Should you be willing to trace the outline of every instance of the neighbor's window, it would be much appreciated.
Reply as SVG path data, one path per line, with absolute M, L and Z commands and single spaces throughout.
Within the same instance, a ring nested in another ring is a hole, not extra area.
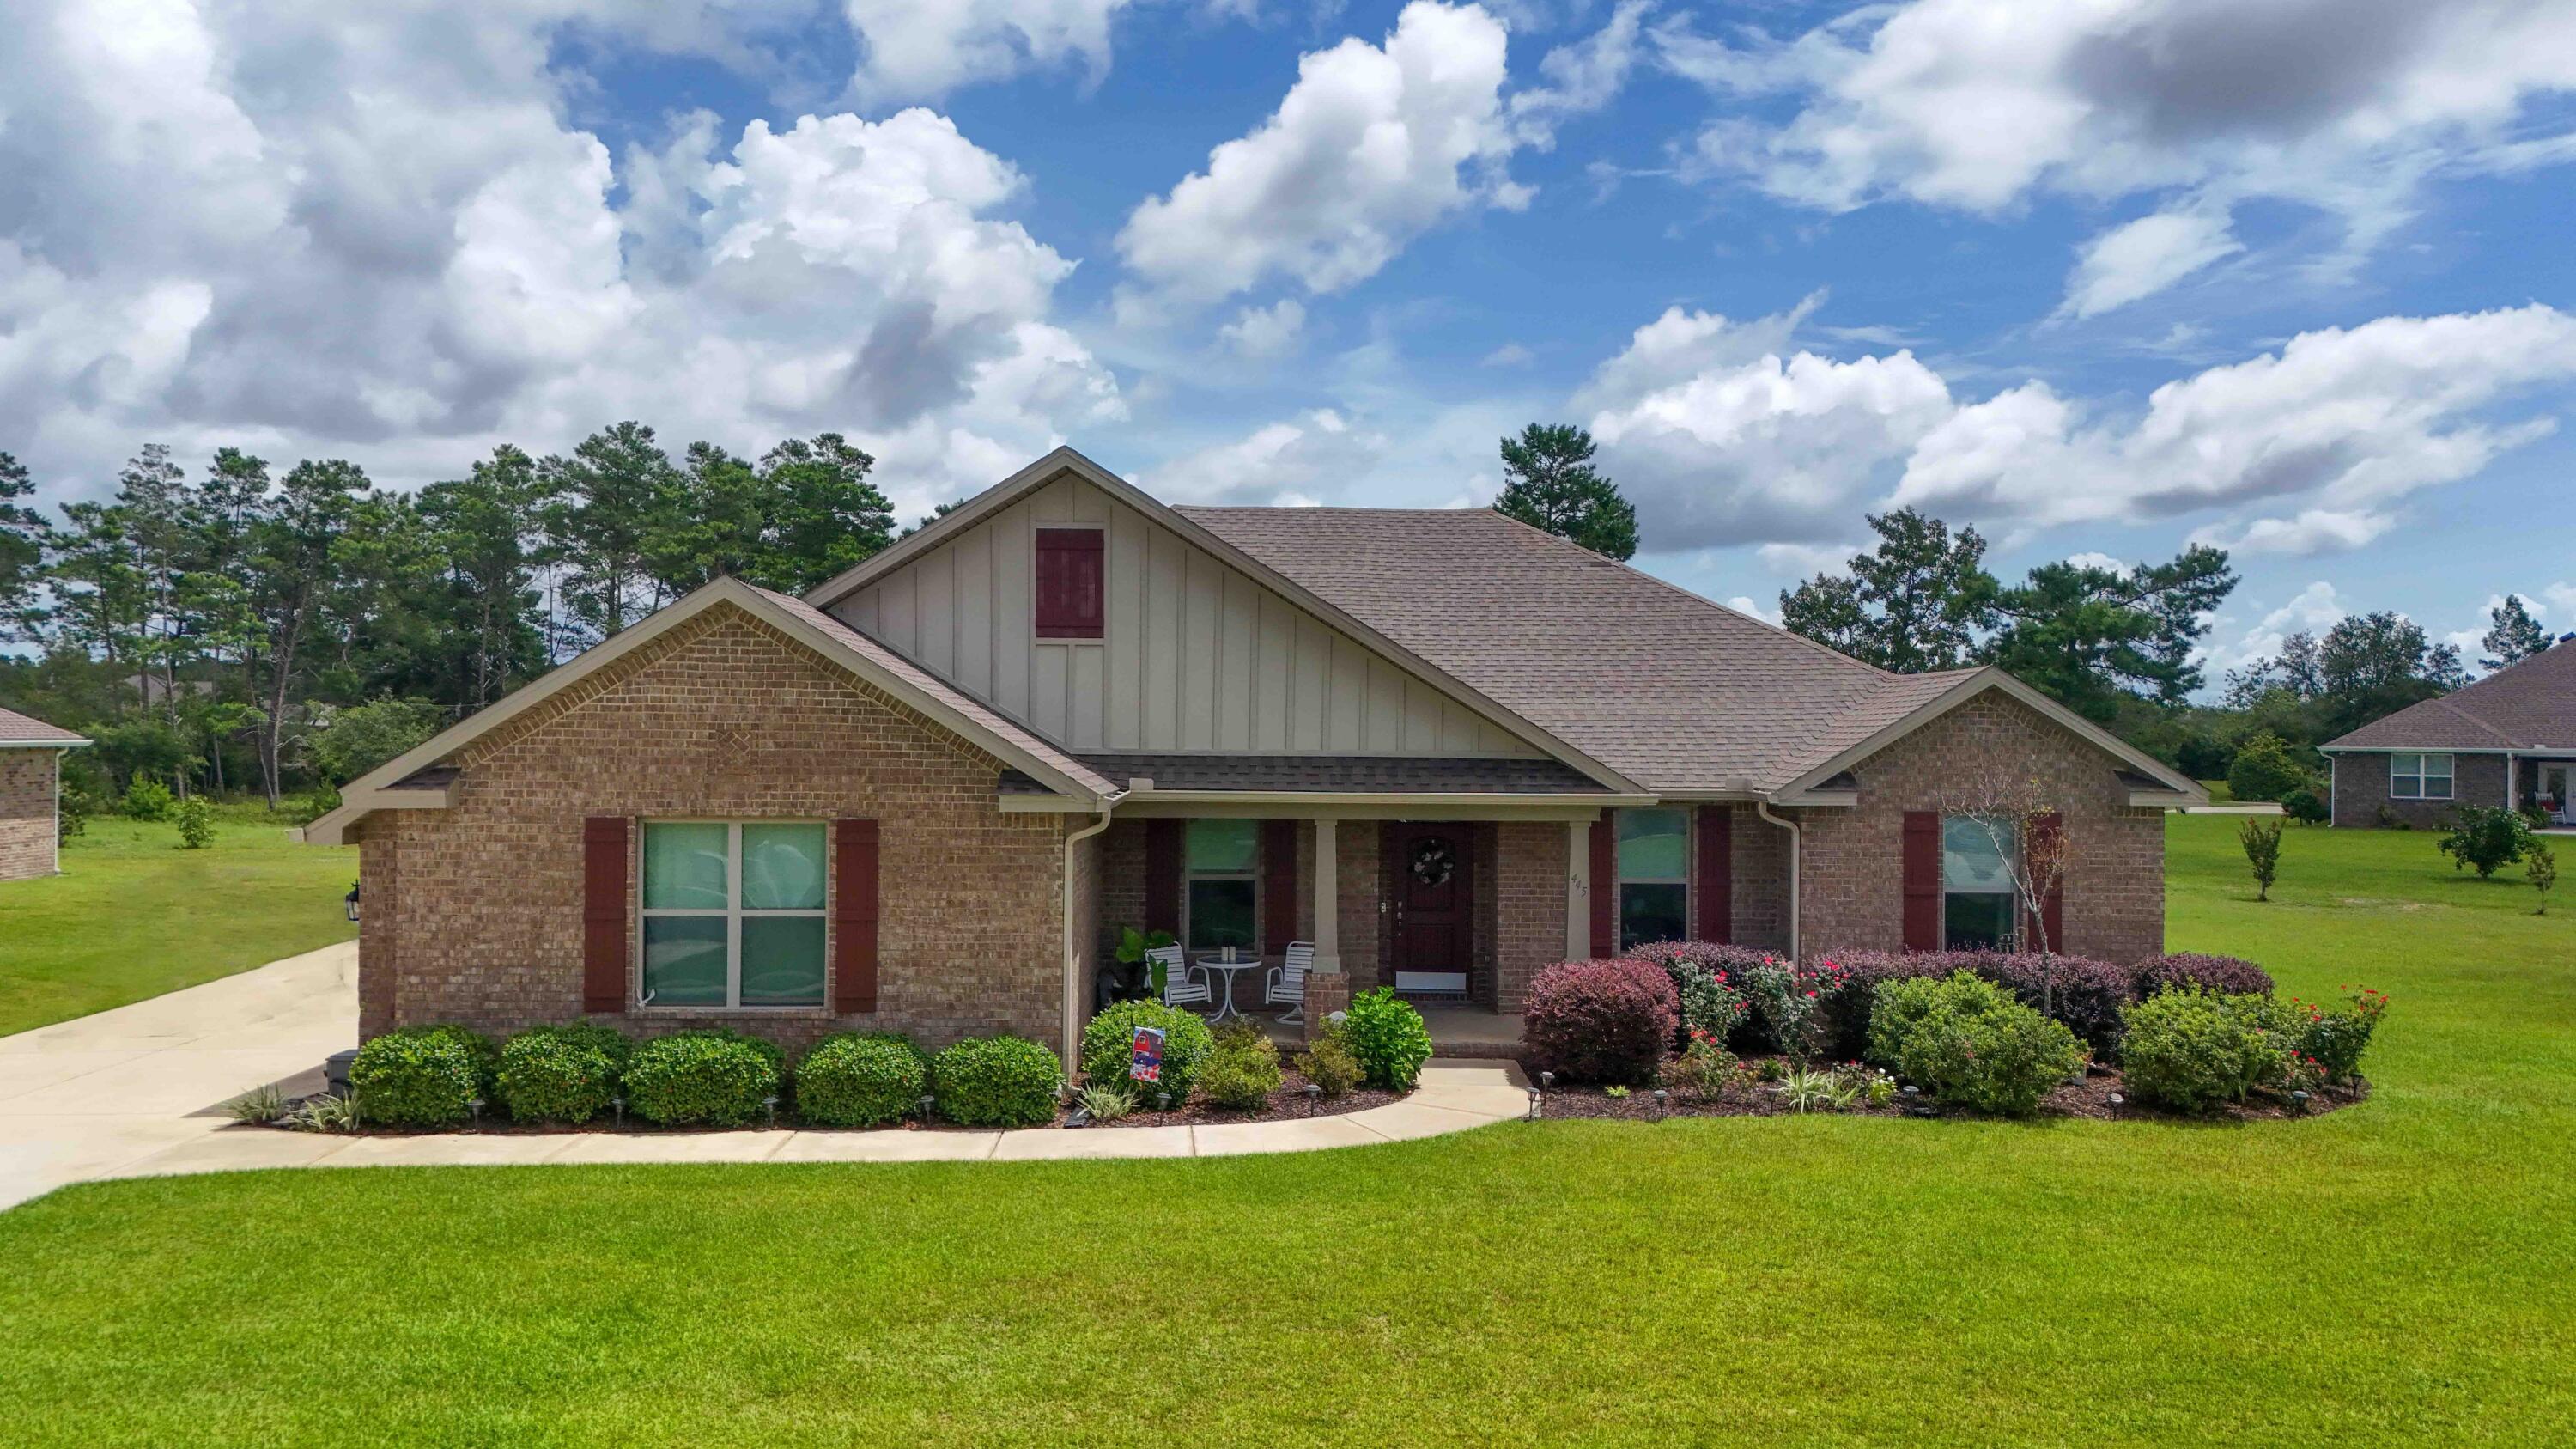
M 2401 753 L 2390 755 L 2390 797 L 2400 799 L 2445 800 L 2453 797 L 2453 756 L 2446 753 Z
M 1647 942 L 1684 940 L 1687 936 L 1688 811 L 1682 809 L 1624 809 L 1616 812 L 1620 940 L 1622 950 Z
M 1944 816 L 1942 827 L 1943 941 L 1947 950 L 2010 950 L 2016 939 L 2015 893 L 2009 872 L 2008 852 L 2013 848 L 2013 827 L 1974 816 Z
M 1256 949 L 1256 886 L 1257 820 L 1189 820 L 1186 827 L 1186 942 L 1192 949 L 1221 949 L 1230 945 L 1244 951 Z
M 642 914 L 643 1005 L 660 1008 L 806 1007 L 824 1004 L 826 829 L 821 823 L 647 822 L 643 827 Z
M 1095 528 L 1043 528 L 1036 530 L 1035 554 L 1034 627 L 1038 638 L 1102 639 L 1105 614 L 1104 529 Z

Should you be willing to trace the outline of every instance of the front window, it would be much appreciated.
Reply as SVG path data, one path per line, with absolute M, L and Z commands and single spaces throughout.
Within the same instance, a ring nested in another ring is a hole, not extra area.
M 1688 812 L 1680 809 L 1629 809 L 1616 812 L 1620 940 L 1622 950 L 1643 943 L 1687 939 Z
M 1186 822 L 1186 941 L 1192 949 L 1216 950 L 1231 946 L 1244 951 L 1255 950 L 1257 820 L 1206 819 Z
M 2447 800 L 2453 797 L 2453 756 L 2446 753 L 2401 753 L 2390 755 L 2390 797 L 2398 799 Z
M 1975 815 L 1944 816 L 1942 825 L 1943 937 L 1945 950 L 2011 950 L 2016 938 L 2015 892 L 2010 873 L 2011 855 L 2016 843 L 2012 824 Z
M 819 1007 L 825 1000 L 825 827 L 818 823 L 646 822 L 643 828 L 642 917 L 643 1005 L 665 1008 Z

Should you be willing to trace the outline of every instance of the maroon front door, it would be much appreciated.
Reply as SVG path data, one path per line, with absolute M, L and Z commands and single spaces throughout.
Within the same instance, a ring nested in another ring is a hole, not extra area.
M 1465 993 L 1472 952 L 1472 827 L 1450 824 L 1402 824 L 1395 827 L 1395 897 L 1394 955 L 1395 985 L 1399 991 Z

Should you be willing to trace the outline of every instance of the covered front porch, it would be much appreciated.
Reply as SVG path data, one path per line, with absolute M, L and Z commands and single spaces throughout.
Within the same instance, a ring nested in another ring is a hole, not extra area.
M 2516 784 L 2514 804 L 2538 810 L 2553 828 L 2576 828 L 2576 755 L 2564 756 L 2519 756 L 2515 764 Z

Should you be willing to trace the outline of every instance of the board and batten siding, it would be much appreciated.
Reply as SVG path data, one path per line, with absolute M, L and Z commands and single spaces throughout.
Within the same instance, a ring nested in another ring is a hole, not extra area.
M 1086 481 L 1068 474 L 1042 486 L 832 606 L 831 611 L 964 691 L 1075 749 L 1528 757 L 1538 751 L 1403 668 Z M 1039 639 L 1033 628 L 1034 529 L 1095 524 L 1105 529 L 1106 620 L 1102 640 Z

